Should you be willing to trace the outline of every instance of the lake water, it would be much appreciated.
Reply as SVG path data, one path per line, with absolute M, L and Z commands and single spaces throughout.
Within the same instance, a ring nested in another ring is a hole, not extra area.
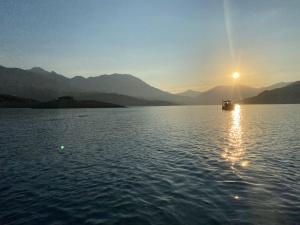
M 300 224 L 300 105 L 252 105 L 240 107 L 231 112 L 222 112 L 218 106 L 138 107 L 119 109 L 64 109 L 58 110 L 0 109 L 0 225 L 19 224 L 41 225 L 70 224 L 175 225 L 228 224 L 262 224 L 281 225 Z

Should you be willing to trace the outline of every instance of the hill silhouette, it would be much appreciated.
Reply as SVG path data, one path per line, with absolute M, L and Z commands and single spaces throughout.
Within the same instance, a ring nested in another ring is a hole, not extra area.
M 152 86 L 132 75 L 126 74 L 119 74 L 103 75 L 85 78 L 80 76 L 76 76 L 72 78 L 68 78 L 53 71 L 49 72 L 39 67 L 34 67 L 28 70 L 16 68 L 9 68 L 0 66 L 0 93 L 16 96 L 29 99 L 35 99 L 39 101 L 49 101 L 58 97 L 68 95 L 76 97 L 79 100 L 90 100 L 106 102 L 118 105 L 133 106 L 167 105 L 190 104 L 220 104 L 222 99 L 231 99 L 237 101 L 255 96 L 265 90 L 282 87 L 289 84 L 285 82 L 278 83 L 267 87 L 259 88 L 255 88 L 244 85 L 226 86 L 225 85 L 217 86 L 206 91 L 200 92 L 190 90 L 176 95 L 159 89 Z
M 33 105 L 32 108 L 118 108 L 123 107 L 123 106 L 110 103 L 96 101 L 90 100 L 76 100 L 71 96 L 63 96 L 51 101 L 39 103 Z
M 155 103 L 156 100 L 160 101 L 160 105 L 163 102 L 172 102 L 178 104 L 182 104 L 193 101 L 187 97 L 175 95 L 158 89 L 131 75 L 125 74 L 99 75 L 101 76 L 85 78 L 77 76 L 72 78 L 68 78 L 55 72 L 49 72 L 41 68 L 37 67 L 27 70 L 16 68 L 7 68 L 0 65 L 0 92 L 10 95 L 19 96 L 36 99 L 42 101 L 50 100 L 71 93 L 80 93 L 84 94 L 89 93 L 101 93 L 112 94 L 112 93 L 124 96 L 128 96 L 142 99 L 144 102 L 148 100 L 153 101 L 150 103 Z
M 280 82 L 275 84 L 268 86 L 260 88 L 248 87 L 250 86 L 242 85 L 222 85 L 214 87 L 206 91 L 201 92 L 190 90 L 180 93 L 177 94 L 181 95 L 191 97 L 194 99 L 196 104 L 220 104 L 223 98 L 224 99 L 230 99 L 235 101 L 239 101 L 243 99 L 255 96 L 262 92 L 266 90 L 271 90 L 275 88 L 278 88 L 286 86 L 290 84 L 290 82 Z
M 0 108 L 29 108 L 33 106 L 38 103 L 38 101 L 31 99 L 26 98 L 22 98 L 15 96 L 8 95 L 2 94 L 0 94 Z
M 284 87 L 271 90 L 267 90 L 254 97 L 248 98 L 243 100 L 242 102 L 248 104 L 299 104 L 300 102 L 300 81 L 298 81 Z
M 223 98 L 224 99 L 230 99 L 235 101 L 243 99 L 248 97 L 257 95 L 259 93 L 259 89 L 243 85 L 228 86 L 222 85 L 224 86 L 217 86 L 207 91 L 203 92 L 199 95 L 195 97 L 197 104 L 221 104 Z

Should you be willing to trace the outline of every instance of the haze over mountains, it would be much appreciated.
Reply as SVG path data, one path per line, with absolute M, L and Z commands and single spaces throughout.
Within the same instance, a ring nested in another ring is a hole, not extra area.
M 195 91 L 190 89 L 188 90 L 187 90 L 183 92 L 177 93 L 177 95 L 190 97 L 193 98 L 198 96 L 203 93 L 199 91 Z
M 262 92 L 266 90 L 272 90 L 272 89 L 284 87 L 292 83 L 288 82 L 279 82 L 281 83 L 277 83 L 270 86 L 260 88 L 256 88 L 244 85 L 236 85 L 232 86 L 226 85 L 220 85 L 210 89 L 206 91 L 200 92 L 191 90 L 185 91 L 187 92 L 178 93 L 178 95 L 184 96 L 188 96 L 193 98 L 196 100 L 197 104 L 220 104 L 223 98 L 224 99 L 229 99 L 237 101 L 247 98 L 255 96 Z
M 227 86 L 217 86 L 209 90 L 203 92 L 199 92 L 190 90 L 184 93 L 174 94 L 158 89 L 149 85 L 140 79 L 131 75 L 125 74 L 102 75 L 93 77 L 86 78 L 78 76 L 72 78 L 68 78 L 53 71 L 49 72 L 41 68 L 37 67 L 27 70 L 15 68 L 7 68 L 0 65 L 0 94 L 12 95 L 25 98 L 35 99 L 41 101 L 49 101 L 65 95 L 70 95 L 80 100 L 90 100 L 106 102 L 121 105 L 131 106 L 138 105 L 160 105 L 183 104 L 220 104 L 222 99 L 240 100 L 252 97 L 257 95 L 263 91 L 283 87 L 289 84 L 282 82 L 268 87 L 260 88 L 255 88 L 243 85 Z

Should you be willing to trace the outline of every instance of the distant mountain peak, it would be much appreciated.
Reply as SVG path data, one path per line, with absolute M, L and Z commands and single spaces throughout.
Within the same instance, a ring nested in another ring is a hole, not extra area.
M 131 78 L 137 78 L 138 80 L 138 78 L 130 74 L 124 74 L 116 73 L 112 73 L 114 74 L 109 74 L 99 75 L 99 77 L 121 77 L 126 78 L 124 77 Z
M 289 85 L 293 83 L 294 82 L 277 82 L 279 83 L 272 84 L 272 85 L 261 88 L 263 90 L 270 90 L 278 88 L 281 88 Z
M 82 80 L 87 79 L 85 77 L 81 76 L 76 76 L 70 79 L 78 80 Z
M 202 92 L 198 91 L 195 91 L 191 89 L 189 89 L 183 92 L 177 93 L 177 95 L 189 97 L 193 97 L 191 98 L 199 96 Z
M 185 91 L 183 92 L 186 93 L 197 92 L 199 92 L 192 89 L 188 89 Z
M 35 73 L 44 74 L 46 74 L 47 72 L 47 74 L 51 72 L 49 72 L 40 67 L 34 67 L 28 70 Z M 55 73 L 53 70 L 52 73 Z
M 70 79 L 82 79 L 80 80 L 85 79 L 106 78 L 133 78 L 137 79 L 141 80 L 140 79 L 130 74 L 122 74 L 118 73 L 114 73 L 112 74 L 105 74 L 93 76 L 86 77 L 80 76 L 79 75 L 72 78 Z

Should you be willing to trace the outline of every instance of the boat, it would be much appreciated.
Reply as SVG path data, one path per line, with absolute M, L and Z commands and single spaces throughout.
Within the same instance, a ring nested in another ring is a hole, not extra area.
M 234 110 L 235 107 L 234 102 L 233 104 L 231 100 L 223 100 L 222 105 L 222 110 L 226 110 L 229 111 Z

